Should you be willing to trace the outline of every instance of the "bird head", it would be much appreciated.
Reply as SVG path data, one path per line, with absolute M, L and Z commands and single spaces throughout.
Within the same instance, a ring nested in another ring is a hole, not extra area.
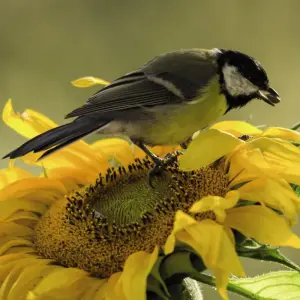
M 274 107 L 276 103 L 280 102 L 280 98 L 277 92 L 270 86 L 267 74 L 261 64 L 252 57 L 237 51 L 219 49 L 218 62 L 220 79 L 221 91 L 226 97 L 229 106 L 228 110 L 241 107 L 245 105 L 253 99 L 260 99 Z

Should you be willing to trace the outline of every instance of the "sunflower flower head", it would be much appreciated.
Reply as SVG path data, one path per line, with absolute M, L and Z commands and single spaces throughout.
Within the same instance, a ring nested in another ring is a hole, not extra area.
M 182 251 L 196 255 L 215 275 L 217 288 L 223 299 L 228 299 L 226 288 L 230 275 L 245 276 L 244 271 L 235 248 L 235 231 L 262 244 L 300 248 L 300 239 L 290 231 L 300 210 L 300 203 L 289 183 L 300 184 L 299 149 L 292 144 L 300 139 L 298 133 L 280 128 L 270 128 L 262 131 L 246 123 L 225 121 L 217 124 L 194 139 L 180 159 L 164 169 L 162 174 L 154 179 L 154 190 L 147 183 L 147 173 L 154 165 L 140 150 L 123 139 L 117 138 L 101 140 L 89 145 L 81 140 L 42 161 L 44 170 L 40 176 L 35 176 L 13 164 L 0 172 L 1 238 L 2 245 L 0 259 L 3 270 L 0 275 L 2 285 L 0 291 L 1 299 L 59 299 L 64 295 L 64 299 L 146 299 L 147 293 L 155 293 L 165 299 L 170 297 L 165 281 L 174 273 L 163 271 L 169 257 L 180 257 Z M 15 113 L 10 100 L 4 108 L 3 119 L 6 124 L 27 138 L 30 138 L 57 125 L 37 112 L 28 109 L 24 114 Z M 104 83 L 88 78 L 72 84 L 83 86 Z M 162 156 L 175 148 L 161 146 L 151 149 Z M 22 158 L 26 163 L 36 164 L 36 154 L 30 154 Z

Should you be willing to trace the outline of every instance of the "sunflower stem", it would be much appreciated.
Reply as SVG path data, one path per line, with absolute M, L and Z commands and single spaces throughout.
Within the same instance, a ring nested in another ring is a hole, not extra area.
M 229 282 L 227 286 L 227 290 L 228 290 L 244 297 L 250 299 L 254 300 L 259 299 L 258 296 L 248 291 L 241 287 Z M 196 273 L 198 274 L 192 274 L 194 275 L 190 277 L 198 281 L 214 287 L 216 286 L 216 283 L 215 278 L 206 274 L 200 273 Z
M 189 293 L 190 300 L 203 300 L 203 297 L 200 284 L 199 282 L 189 277 L 188 277 L 183 280 L 183 285 L 184 285 L 186 289 Z

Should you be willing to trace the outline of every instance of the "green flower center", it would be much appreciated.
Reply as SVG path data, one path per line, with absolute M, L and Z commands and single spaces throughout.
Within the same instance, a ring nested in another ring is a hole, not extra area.
M 165 169 L 162 175 L 155 178 L 153 183 L 154 189 L 149 186 L 147 180 L 147 174 L 152 165 L 150 161 L 146 159 L 142 161 L 138 160 L 126 168 L 109 169 L 105 176 L 100 175 L 95 184 L 84 188 L 55 203 L 42 218 L 36 228 L 34 239 L 34 243 L 37 250 L 43 257 L 54 259 L 61 265 L 81 268 L 98 277 L 106 278 L 117 271 L 121 271 L 125 261 L 130 254 L 141 250 L 152 252 L 155 246 L 163 246 L 173 227 L 174 218 L 177 210 L 188 212 L 192 204 L 203 197 L 209 195 L 215 195 L 224 196 L 228 190 L 228 179 L 223 164 L 208 167 L 195 172 L 181 172 L 176 164 Z M 197 214 L 196 219 L 214 218 L 213 211 L 203 214 Z

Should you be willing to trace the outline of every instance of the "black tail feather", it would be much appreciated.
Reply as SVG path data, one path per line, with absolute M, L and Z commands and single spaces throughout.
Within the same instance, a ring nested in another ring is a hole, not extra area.
M 66 146 L 75 142 L 85 136 L 94 131 L 94 130 L 89 131 L 91 132 L 86 132 L 80 135 L 78 135 L 72 138 L 66 140 L 54 147 L 50 149 L 41 155 L 42 156 L 38 158 L 38 161 L 52 154 L 60 149 L 61 149 Z M 38 152 L 36 151 L 35 151 L 33 152 Z
M 30 152 L 38 152 L 48 150 L 39 158 L 41 159 L 71 143 L 87 135 L 101 127 L 105 125 L 108 122 L 96 122 L 94 118 L 78 118 L 72 122 L 52 129 L 40 135 L 33 138 L 22 145 L 18 148 L 4 156 L 3 158 L 9 158 L 13 159 L 25 155 Z

